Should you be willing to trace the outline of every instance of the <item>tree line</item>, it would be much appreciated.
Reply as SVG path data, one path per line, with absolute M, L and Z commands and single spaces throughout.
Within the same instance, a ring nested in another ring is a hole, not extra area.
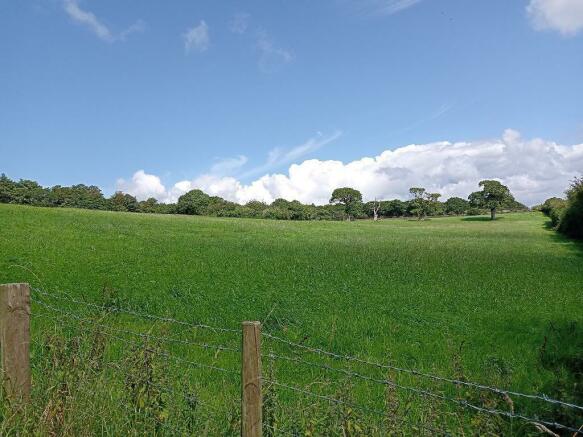
M 211 196 L 196 188 L 180 196 L 176 203 L 161 203 L 152 197 L 140 202 L 132 195 L 118 191 L 106 198 L 98 187 L 83 185 L 44 187 L 32 180 L 13 181 L 2 173 L 0 177 L 0 203 L 8 203 L 48 207 L 61 207 L 145 213 L 202 215 L 224 217 L 260 218 L 286 220 L 346 220 L 370 218 L 374 219 L 394 217 L 414 217 L 421 219 L 430 216 L 455 215 L 478 215 L 489 211 L 493 219 L 497 209 L 514 210 L 527 210 L 528 208 L 515 200 L 508 188 L 496 181 L 480 181 L 481 190 L 471 194 L 467 200 L 459 197 L 452 197 L 442 202 L 440 193 L 431 193 L 421 187 L 412 187 L 409 191 L 411 196 L 411 200 L 378 200 L 363 202 L 362 195 L 358 190 L 348 187 L 341 187 L 333 191 L 329 205 L 304 204 L 296 200 L 290 201 L 280 198 L 269 204 L 255 200 L 250 201 L 243 205 L 229 201 L 217 196 Z
M 573 179 L 566 193 L 566 199 L 555 197 L 549 198 L 543 204 L 533 207 L 533 209 L 539 210 L 551 219 L 551 226 L 558 231 L 570 237 L 578 239 L 583 239 L 583 177 Z

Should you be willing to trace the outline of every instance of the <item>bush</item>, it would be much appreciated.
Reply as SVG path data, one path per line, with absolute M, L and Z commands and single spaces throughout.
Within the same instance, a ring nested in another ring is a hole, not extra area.
M 573 238 L 583 239 L 583 178 L 576 178 L 572 183 L 570 188 L 566 191 L 567 197 L 566 205 L 560 213 L 558 228 L 559 231 Z
M 291 220 L 291 213 L 288 209 L 277 207 L 269 207 L 264 209 L 262 213 L 262 217 L 266 219 L 285 220 Z
M 470 208 L 466 210 L 466 215 L 470 216 L 474 216 L 481 215 L 482 213 L 482 211 L 478 208 Z

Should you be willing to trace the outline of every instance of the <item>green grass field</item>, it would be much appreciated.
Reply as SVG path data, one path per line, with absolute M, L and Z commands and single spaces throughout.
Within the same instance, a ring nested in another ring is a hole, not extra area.
M 507 214 L 492 222 L 482 217 L 433 218 L 422 222 L 400 219 L 371 222 L 298 222 L 132 214 L 0 205 L 0 283 L 28 282 L 47 292 L 65 291 L 74 297 L 187 321 L 237 329 L 243 320 L 262 320 L 265 331 L 307 345 L 448 377 L 456 377 L 531 393 L 543 392 L 573 401 L 578 397 L 569 390 L 570 377 L 562 362 L 540 358 L 553 347 L 558 356 L 581 340 L 583 316 L 583 248 L 548 229 L 540 213 Z M 276 363 L 268 370 L 281 382 L 302 387 L 317 378 L 319 393 L 347 397 L 370 408 L 386 406 L 387 392 L 361 380 L 351 385 L 345 378 L 291 363 Z M 37 396 L 46 403 L 50 401 L 45 344 L 49 334 L 71 337 L 83 331 L 76 320 L 59 323 L 50 318 L 35 317 L 51 313 L 35 299 L 86 317 L 87 308 L 33 293 L 33 359 Z M 189 369 L 176 363 L 163 370 L 168 385 L 187 383 L 197 396 L 228 416 L 237 406 L 237 376 L 221 375 L 208 369 Z M 487 421 L 468 413 L 461 420 L 447 414 L 461 410 L 444 402 L 432 408 L 428 400 L 398 391 L 393 396 L 412 421 L 448 426 L 480 426 L 522 434 L 536 429 Z M 112 314 L 104 319 L 113 326 L 237 346 L 237 335 L 189 330 Z M 313 421 L 316 435 L 325 425 L 293 405 L 315 404 L 294 393 L 277 390 L 277 425 L 293 427 Z M 214 354 L 175 344 L 171 352 L 184 358 L 238 371 L 238 354 Z M 123 397 L 123 380 L 106 373 L 98 377 L 102 388 L 111 377 L 112 394 L 76 407 L 78 414 L 91 406 L 107 411 L 107 401 Z M 405 375 L 391 375 L 401 382 L 458 396 L 460 389 Z M 112 433 L 124 429 L 122 421 L 113 412 L 98 425 Z M 120 358 L 128 348 L 112 340 L 105 355 Z M 266 339 L 263 349 L 290 355 L 294 351 Z M 332 363 L 379 377 L 388 377 L 377 369 L 367 370 L 350 363 Z M 484 399 L 479 393 L 467 393 L 473 400 L 502 408 L 499 400 Z M 514 402 L 531 413 L 539 411 L 537 404 Z M 324 363 L 322 357 L 307 355 L 303 358 Z M 354 414 L 354 422 L 371 422 Z M 564 417 L 550 410 L 543 410 L 557 418 Z M 179 401 L 166 399 L 168 405 Z

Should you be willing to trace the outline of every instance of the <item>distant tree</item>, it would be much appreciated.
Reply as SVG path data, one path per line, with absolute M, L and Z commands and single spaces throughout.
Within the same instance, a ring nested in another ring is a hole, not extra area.
M 483 180 L 479 182 L 479 186 L 482 187 L 482 191 L 479 191 L 471 193 L 468 198 L 472 207 L 479 208 L 489 209 L 491 214 L 491 218 L 493 221 L 496 217 L 496 210 L 501 207 L 510 202 L 514 202 L 514 198 L 507 187 L 499 182 L 494 180 Z
M 139 207 L 137 199 L 129 194 L 117 191 L 108 199 L 108 205 L 110 210 L 116 211 L 137 212 Z
M 426 193 L 427 209 L 427 215 L 442 215 L 444 210 L 443 204 L 439 200 L 442 194 L 438 193 Z
M 289 209 L 275 206 L 270 206 L 262 211 L 262 218 L 280 220 L 291 220 L 291 213 Z
M 343 188 L 338 188 L 333 191 L 330 201 L 330 203 L 335 204 L 339 204 L 343 205 L 347 220 L 351 221 L 350 220 L 354 217 L 362 213 L 362 194 L 358 190 L 348 187 L 341 187 Z
M 0 203 L 11 203 L 14 199 L 14 192 L 16 183 L 9 178 L 8 178 L 4 173 L 0 175 Z
M 205 214 L 206 210 L 210 203 L 210 197 L 202 191 L 198 189 L 194 189 L 186 193 L 179 197 L 177 204 L 177 211 L 179 214 L 196 215 L 201 215 Z
M 52 206 L 57 206 L 74 208 L 93 209 L 104 209 L 106 202 L 101 190 L 96 186 L 87 186 L 83 184 L 79 184 L 69 187 L 65 187 L 58 185 L 51 188 L 49 196 Z
M 373 220 L 376 221 L 378 220 L 381 206 L 380 202 L 375 198 L 375 199 L 372 203 Z
M 159 212 L 159 205 L 157 199 L 156 199 L 152 197 L 144 201 L 140 201 L 138 204 L 138 211 L 144 213 L 155 213 Z
M 50 193 L 48 189 L 44 188 L 36 182 L 31 180 L 22 180 L 22 179 L 15 184 L 12 193 L 12 198 L 11 203 L 39 206 L 50 206 Z
M 445 212 L 448 214 L 452 214 L 461 215 L 465 214 L 468 209 L 469 209 L 470 205 L 468 201 L 459 197 L 451 197 L 445 201 Z
M 431 193 L 427 192 L 425 188 L 419 187 L 413 187 L 408 190 L 412 197 L 411 204 L 411 212 L 418 217 L 419 220 L 423 220 L 422 219 L 436 211 L 438 200 L 441 194 L 437 193 Z
M 375 221 L 377 221 L 380 217 L 382 215 L 381 211 L 382 211 L 382 202 L 375 199 L 375 200 L 367 202 L 363 205 L 364 211 L 367 217 L 371 217 Z
M 251 200 L 245 204 L 245 206 L 251 213 L 251 217 L 257 218 L 261 218 L 265 209 L 267 209 L 267 204 L 263 202 L 256 200 Z
M 381 206 L 380 213 L 382 216 L 389 217 L 400 217 L 406 215 L 407 211 L 408 203 L 395 198 L 394 200 L 384 201 L 381 202 Z

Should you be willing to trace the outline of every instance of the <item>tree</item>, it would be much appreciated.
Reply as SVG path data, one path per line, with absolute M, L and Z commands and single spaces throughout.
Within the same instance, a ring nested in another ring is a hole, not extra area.
M 330 201 L 330 203 L 335 204 L 339 204 L 343 205 L 347 220 L 350 221 L 353 217 L 362 213 L 362 194 L 358 190 L 348 187 L 344 187 L 342 188 L 338 188 L 333 191 Z
M 398 199 L 393 199 L 395 200 L 383 201 L 381 202 L 381 206 L 380 215 L 387 217 L 400 217 L 406 215 L 407 211 L 407 206 L 408 206 L 407 202 L 402 201 Z
M 125 193 L 117 191 L 110 197 L 108 201 L 109 205 L 109 210 L 117 211 L 138 212 L 138 203 L 135 197 Z
M 514 198 L 507 187 L 499 182 L 494 180 L 483 180 L 479 182 L 479 186 L 482 187 L 482 191 L 479 191 L 471 193 L 468 198 L 472 207 L 489 209 L 491 214 L 491 219 L 495 221 L 497 208 L 509 203 L 515 202 Z
M 453 214 L 460 215 L 464 214 L 469 208 L 469 202 L 466 200 L 459 197 L 450 197 L 445 203 L 445 212 L 448 214 Z
M 409 193 L 414 197 L 411 201 L 411 212 L 417 216 L 419 221 L 428 215 L 435 211 L 438 204 L 438 200 L 441 194 L 437 193 L 431 193 L 427 192 L 425 188 L 419 187 L 413 187 L 409 189 Z
M 372 216 L 374 221 L 378 220 L 381 213 L 381 202 L 376 200 L 373 201 L 365 202 L 364 207 L 366 215 L 370 217 Z
M 195 189 L 190 191 L 179 197 L 177 204 L 177 210 L 179 214 L 198 215 L 204 214 L 206 209 L 210 203 L 210 197 L 202 191 L 198 189 Z
M 567 197 L 567 203 L 560 215 L 560 220 L 558 228 L 559 231 L 573 238 L 583 239 L 583 178 L 575 178 L 572 182 L 570 188 L 566 191 Z
M 10 179 L 4 174 L 2 173 L 0 177 L 0 203 L 9 203 L 13 201 L 14 197 L 14 191 L 16 183 Z

